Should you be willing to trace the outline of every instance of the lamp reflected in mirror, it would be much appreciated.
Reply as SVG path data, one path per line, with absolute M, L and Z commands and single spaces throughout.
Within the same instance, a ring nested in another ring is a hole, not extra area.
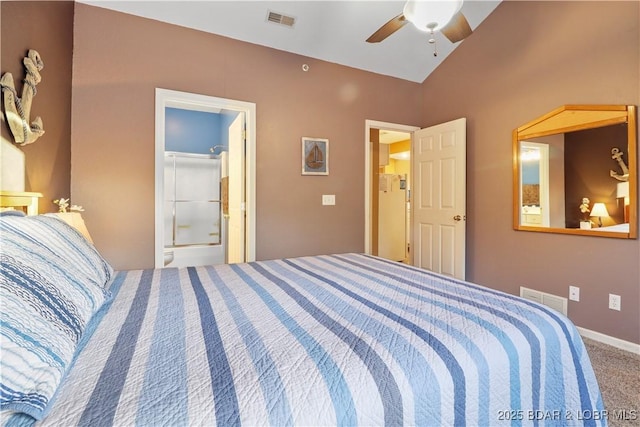
M 598 219 L 598 227 L 602 227 L 603 223 L 602 222 L 602 217 L 609 217 L 609 214 L 606 207 L 604 203 L 600 202 L 596 202 L 598 203 L 594 203 L 593 207 L 591 210 L 590 216 L 599 218 Z

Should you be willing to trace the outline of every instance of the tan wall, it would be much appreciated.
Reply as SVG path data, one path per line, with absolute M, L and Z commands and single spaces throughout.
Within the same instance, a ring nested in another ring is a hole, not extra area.
M 546 112 L 566 103 L 601 103 L 640 104 L 639 9 L 637 2 L 503 2 L 481 27 L 454 52 L 422 86 L 80 4 L 76 8 L 72 127 L 72 200 L 87 207 L 85 217 L 98 247 L 117 268 L 150 267 L 153 263 L 153 163 L 154 87 L 160 87 L 255 102 L 258 108 L 258 187 L 257 256 L 262 258 L 363 249 L 364 119 L 425 126 L 464 116 L 468 118 L 467 278 L 515 294 L 520 284 L 566 296 L 570 285 L 581 286 L 581 303 L 570 302 L 569 315 L 579 326 L 640 343 L 640 285 L 640 242 L 512 231 L 511 218 L 511 130 Z M 47 2 L 2 2 L 2 71 L 21 72 L 19 61 L 28 47 L 56 46 L 44 52 L 43 85 L 71 63 L 71 39 L 63 34 L 72 26 L 67 15 Z M 53 184 L 49 199 L 68 189 L 68 155 L 64 153 L 68 136 L 68 71 L 60 72 L 60 91 L 54 100 L 45 101 L 54 89 L 41 86 L 33 109 L 42 115 L 48 134 L 57 142 L 37 143 L 26 149 L 29 175 L 48 174 L 50 182 L 29 180 L 34 191 Z M 331 141 L 331 175 L 327 177 L 300 177 L 299 144 L 301 136 L 328 137 Z M 622 312 L 607 310 L 607 293 L 622 295 Z M 319 201 L 321 194 L 337 194 L 337 207 L 323 209 Z M 300 71 L 302 62 L 312 65 L 308 74 Z
M 153 266 L 154 234 L 154 91 L 157 87 L 252 102 L 257 104 L 257 214 L 256 257 L 260 259 L 335 252 L 364 251 L 364 162 L 365 118 L 414 125 L 420 118 L 420 85 L 200 32 L 81 4 L 76 4 L 73 82 L 72 194 L 75 201 L 86 208 L 85 217 L 98 248 L 115 267 L 121 269 Z M 330 142 L 330 176 L 301 176 L 301 140 L 303 136 L 328 138 Z M 336 194 L 336 206 L 321 206 L 321 194 Z M 310 64 L 310 72 L 301 71 L 302 63 Z
M 37 86 L 37 94 L 33 99 L 30 120 L 41 115 L 46 133 L 32 144 L 21 147 L 25 155 L 26 170 L 25 183 L 25 190 L 44 193 L 39 205 L 40 213 L 56 211 L 57 207 L 51 202 L 55 199 L 70 196 L 70 172 L 71 168 L 70 147 L 71 121 L 71 80 L 73 36 L 73 15 L 74 3 L 70 1 L 44 2 L 2 1 L 0 5 L 1 13 L 1 73 L 11 72 L 20 97 L 25 72 L 22 60 L 30 49 L 38 50 L 45 65 L 41 73 L 42 80 Z M 6 123 L 3 108 L 2 121 L 0 128 L 2 138 L 14 142 L 13 137 Z
M 502 3 L 472 36 L 466 40 L 423 84 L 424 125 L 430 125 L 464 116 L 468 119 L 467 279 L 512 293 L 518 293 L 521 285 L 568 297 L 568 285 L 581 287 L 580 302 L 569 302 L 569 316 L 577 325 L 636 343 L 640 342 L 640 241 L 522 232 L 512 230 L 511 133 L 513 129 L 563 104 L 640 104 L 640 2 L 516 2 L 508 1 Z M 622 296 L 621 312 L 608 310 L 608 293 Z

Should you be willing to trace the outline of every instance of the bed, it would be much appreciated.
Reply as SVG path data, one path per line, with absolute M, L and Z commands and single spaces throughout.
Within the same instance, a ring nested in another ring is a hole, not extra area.
M 590 230 L 601 232 L 612 232 L 629 233 L 630 228 L 629 227 L 629 223 L 620 223 L 622 224 L 617 224 L 609 226 L 605 226 L 601 227 L 593 228 Z
M 607 425 L 602 399 L 585 347 L 574 325 L 564 316 L 545 306 L 488 288 L 364 254 L 349 253 L 282 259 L 220 266 L 114 271 L 83 236 L 60 219 L 43 215 L 32 217 L 12 215 L 0 217 L 2 316 L 2 425 L 92 426 L 227 425 L 419 425 L 423 426 L 470 425 Z M 72 332 L 49 327 L 48 322 L 71 325 L 70 312 L 79 313 Z M 59 307 L 78 306 L 77 310 L 52 310 L 56 297 L 63 299 Z M 44 321 L 32 307 L 42 305 L 48 308 Z M 62 361 L 56 365 L 41 354 L 46 351 Z M 45 334 L 32 329 L 42 322 Z M 75 292 L 79 301 L 65 301 Z M 56 345 L 55 336 L 70 345 Z M 40 292 L 37 302 L 29 294 Z

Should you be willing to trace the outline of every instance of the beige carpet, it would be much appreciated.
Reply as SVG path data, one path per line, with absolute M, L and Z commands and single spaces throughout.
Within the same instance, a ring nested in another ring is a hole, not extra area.
M 608 417 L 609 425 L 625 427 L 640 426 L 640 356 L 599 342 L 584 338 L 585 344 L 600 387 Z

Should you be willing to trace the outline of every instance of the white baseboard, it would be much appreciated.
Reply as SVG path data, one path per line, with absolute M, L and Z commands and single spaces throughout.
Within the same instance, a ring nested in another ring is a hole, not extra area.
M 594 331 L 580 327 L 576 327 L 581 336 L 591 339 L 595 341 L 601 342 L 623 350 L 628 351 L 635 354 L 640 354 L 640 344 L 634 343 L 610 336 Z

